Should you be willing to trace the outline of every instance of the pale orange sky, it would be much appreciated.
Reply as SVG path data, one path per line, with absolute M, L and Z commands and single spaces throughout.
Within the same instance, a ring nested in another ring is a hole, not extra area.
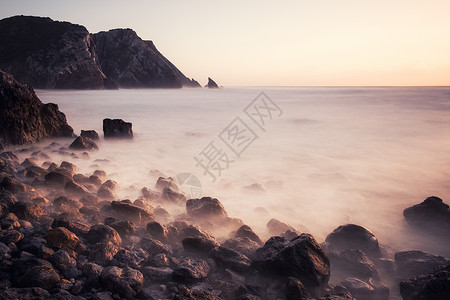
M 241 1 L 176 1 L 172 0 L 160 1 L 69 1 L 47 0 L 36 1 L 14 0 L 0 0 L 0 18 L 19 14 L 48 16 L 55 20 L 64 20 L 84 25 L 91 32 L 125 27 L 134 29 L 141 38 L 154 41 L 159 50 L 187 76 L 192 77 L 205 85 L 208 75 L 224 86 L 267 85 L 273 86 L 332 85 L 450 85 L 450 0 L 405 0 L 385 1 L 353 0 Z

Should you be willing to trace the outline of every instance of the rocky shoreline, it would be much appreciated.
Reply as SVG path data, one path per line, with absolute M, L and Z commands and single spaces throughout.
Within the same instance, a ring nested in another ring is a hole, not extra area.
M 320 244 L 311 234 L 303 233 L 274 218 L 266 225 L 273 236 L 265 241 L 242 220 L 230 217 L 219 200 L 209 197 L 188 199 L 171 177 L 160 177 L 153 187 L 144 187 L 136 200 L 116 198 L 120 184 L 111 179 L 100 168 L 88 174 L 79 174 L 75 161 L 89 157 L 88 150 L 73 150 L 61 141 L 39 149 L 34 146 L 0 153 L 0 206 L 1 210 L 0 251 L 1 259 L 0 276 L 0 299 L 258 299 L 394 299 L 401 294 L 404 299 L 445 299 L 450 278 L 449 259 L 420 251 L 399 251 L 393 257 L 380 245 L 376 237 L 364 227 L 353 224 L 340 225 Z M 436 215 L 443 214 L 448 207 L 436 196 L 414 207 L 405 210 L 405 216 L 410 214 L 411 209 L 421 216 L 424 211 Z M 168 206 L 186 207 L 184 213 L 172 215 Z M 66 157 L 66 161 L 57 164 L 50 157 Z M 339 285 L 329 285 L 330 275 Z
M 125 199 L 117 196 L 122 186 L 101 168 L 103 160 L 89 160 L 98 147 L 99 133 L 84 129 L 76 139 L 62 112 L 53 104 L 42 104 L 29 86 L 18 83 L 8 74 L 1 72 L 0 83 L 2 127 L 0 145 L 0 299 L 267 299 L 361 299 L 366 300 L 395 299 L 445 299 L 450 293 L 450 262 L 447 258 L 417 250 L 393 251 L 383 246 L 369 230 L 358 224 L 339 225 L 321 244 L 310 233 L 304 233 L 280 220 L 272 219 L 266 224 L 270 238 L 265 240 L 242 220 L 229 215 L 226 209 L 218 199 L 211 197 L 189 199 L 172 178 L 164 175 L 140 190 L 140 196 L 135 199 Z M 412 228 L 447 244 L 450 225 L 450 209 L 440 198 L 433 196 L 418 204 L 404 210 L 404 217 Z M 132 124 L 119 119 L 103 119 L 104 147 L 111 139 L 124 138 L 132 144 Z M 83 160 L 92 162 L 88 171 L 82 171 L 78 166 Z M 41 141 L 66 136 L 52 142 Z M 10 145 L 30 144 L 24 148 Z M 32 143 L 40 141 L 42 147 Z

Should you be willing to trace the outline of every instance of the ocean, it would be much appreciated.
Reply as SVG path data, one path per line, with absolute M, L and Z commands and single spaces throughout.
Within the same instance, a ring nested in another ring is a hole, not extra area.
M 320 243 L 329 233 L 340 225 L 348 223 L 363 225 L 375 234 L 380 243 L 394 250 L 412 248 L 449 256 L 449 241 L 438 241 L 410 229 L 403 218 L 402 209 L 421 202 L 430 195 L 438 196 L 449 204 L 450 180 L 450 88 L 444 87 L 259 87 L 208 89 L 131 89 L 92 91 L 71 91 L 37 90 L 37 95 L 44 103 L 51 102 L 58 104 L 77 134 L 82 130 L 96 130 L 100 135 L 99 150 L 91 154 L 89 159 L 72 159 L 83 174 L 90 174 L 96 169 L 102 169 L 120 185 L 119 198 L 135 200 L 143 187 L 153 188 L 159 175 L 175 177 L 183 190 L 192 197 L 211 196 L 220 200 L 230 216 L 240 218 L 265 238 L 269 237 L 265 225 L 273 217 L 285 222 L 301 231 L 313 234 Z M 103 118 L 120 118 L 133 123 L 134 140 L 103 140 L 102 122 Z M 173 214 L 186 212 L 184 207 L 173 207 Z M 64 139 L 61 143 L 67 146 L 71 142 Z M 44 141 L 40 145 L 47 145 L 51 141 Z M 60 161 L 69 159 L 61 156 Z

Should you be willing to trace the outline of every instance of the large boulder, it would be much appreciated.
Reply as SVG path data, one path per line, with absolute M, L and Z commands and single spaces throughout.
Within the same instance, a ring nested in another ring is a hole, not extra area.
M 336 251 L 337 252 L 332 251 L 327 253 L 330 261 L 331 267 L 331 274 L 334 281 L 341 281 L 349 277 L 354 277 L 367 280 L 373 278 L 378 278 L 378 273 L 375 267 L 373 262 L 369 259 L 365 253 L 360 250 L 350 249 L 346 249 L 348 250 Z
M 405 209 L 403 212 L 405 218 L 409 225 L 413 226 L 413 227 L 431 234 L 446 236 L 450 236 L 450 212 L 449 205 L 445 204 L 440 198 L 432 196 L 427 198 L 421 203 Z
M 311 295 L 318 296 L 324 289 L 327 286 L 330 275 L 330 264 L 327 256 L 321 247 L 311 235 L 307 234 L 303 234 L 289 241 L 282 237 L 273 237 L 268 240 L 263 247 L 257 250 L 256 257 L 252 262 L 252 266 L 261 273 L 271 276 L 278 277 L 295 277 L 300 280 Z
M 138 223 L 151 221 L 153 218 L 153 214 L 149 211 L 145 209 L 135 205 L 129 203 L 124 201 L 112 201 L 111 206 L 111 207 L 113 211 L 127 220 Z
M 133 138 L 132 123 L 126 122 L 121 119 L 111 119 L 107 118 L 103 120 L 103 127 L 104 137 L 107 138 Z
M 60 22 L 47 18 L 28 16 L 15 16 L 0 20 L 0 68 L 7 70 L 20 81 L 31 85 L 36 88 L 77 89 L 98 89 L 104 87 L 105 76 L 101 70 L 95 50 L 95 46 L 89 33 L 85 27 L 67 22 Z
M 55 288 L 57 283 L 60 281 L 60 277 L 56 271 L 51 263 L 45 260 L 32 258 L 26 260 L 22 259 L 16 261 L 13 266 L 12 270 L 13 270 L 12 275 L 13 283 L 18 287 L 38 287 L 49 290 Z
M 348 289 L 352 296 L 359 300 L 388 300 L 390 292 L 388 287 L 382 284 L 375 284 L 370 281 L 366 282 L 357 278 L 348 278 L 342 282 L 341 285 Z
M 344 250 L 349 249 L 353 249 L 360 250 L 366 253 L 370 258 L 375 259 L 381 257 L 381 252 L 377 238 L 370 231 L 363 227 L 358 225 L 352 224 L 347 224 L 338 227 L 331 233 L 327 236 L 325 241 L 329 250 L 336 251 Z
M 65 116 L 58 108 L 57 104 L 43 104 L 36 95 L 34 91 L 30 86 L 17 82 L 12 75 L 6 73 L 0 70 L 0 143 L 4 145 L 33 143 L 48 137 L 69 137 L 73 136 L 73 130 L 68 124 Z M 4 44 L 2 38 L 0 38 L 1 42 L 0 50 Z M 4 32 L 0 28 L 0 35 Z
M 439 268 L 432 273 L 425 275 L 420 276 L 400 283 L 400 293 L 404 300 L 427 300 L 431 299 L 436 300 L 445 300 L 449 299 L 450 291 L 450 265 L 444 266 L 446 267 Z
M 109 78 L 117 82 L 120 87 L 133 88 L 139 87 L 162 88 L 180 88 L 184 86 L 191 87 L 200 87 L 199 83 L 189 79 L 185 76 L 169 61 L 158 51 L 152 41 L 144 41 L 132 29 L 116 29 L 105 32 L 104 31 L 91 35 L 97 47 L 98 58 L 104 73 Z
M 220 201 L 215 198 L 207 197 L 203 197 L 200 199 L 191 199 L 186 202 L 186 208 L 188 216 L 196 220 L 222 219 L 227 217 L 227 213 Z
M 77 150 L 87 150 L 91 151 L 94 150 L 98 150 L 98 147 L 94 141 L 88 137 L 82 136 L 80 136 L 76 138 L 69 147 L 70 149 Z
M 172 277 L 175 281 L 183 283 L 191 283 L 205 279 L 208 275 L 210 271 L 210 267 L 206 261 L 201 259 L 185 258 L 181 262 L 176 269 L 172 272 Z

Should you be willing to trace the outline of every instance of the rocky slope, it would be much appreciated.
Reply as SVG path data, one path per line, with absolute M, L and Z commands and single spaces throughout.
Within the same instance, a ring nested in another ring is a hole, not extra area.
M 80 89 L 94 89 L 103 88 L 105 76 L 102 72 L 97 60 L 94 43 L 85 27 L 65 22 L 59 22 L 46 18 L 26 16 L 16 16 L 0 20 L 0 68 L 13 75 L 17 80 L 31 85 L 35 88 Z
M 0 20 L 0 68 L 16 77 L 20 81 L 31 85 L 35 88 L 54 89 L 96 89 L 124 87 L 174 88 L 189 87 L 201 87 L 196 81 L 188 78 L 158 51 L 152 42 L 142 40 L 132 29 L 117 29 L 90 35 L 85 27 L 67 22 L 58 22 L 48 18 L 28 16 L 15 16 Z
M 122 87 L 163 87 L 167 88 L 192 87 L 201 87 L 195 80 L 189 79 L 158 51 L 152 41 L 144 41 L 132 29 L 115 29 L 107 32 L 101 32 L 91 35 L 97 47 L 97 52 L 100 64 L 107 77 L 115 81 Z
M 30 86 L 19 83 L 10 75 L 0 70 L 0 144 L 4 145 L 15 144 L 23 144 L 38 141 L 46 137 L 73 136 L 73 130 L 67 123 L 65 115 L 59 111 L 58 106 L 52 103 L 44 104 L 39 100 L 34 91 Z

